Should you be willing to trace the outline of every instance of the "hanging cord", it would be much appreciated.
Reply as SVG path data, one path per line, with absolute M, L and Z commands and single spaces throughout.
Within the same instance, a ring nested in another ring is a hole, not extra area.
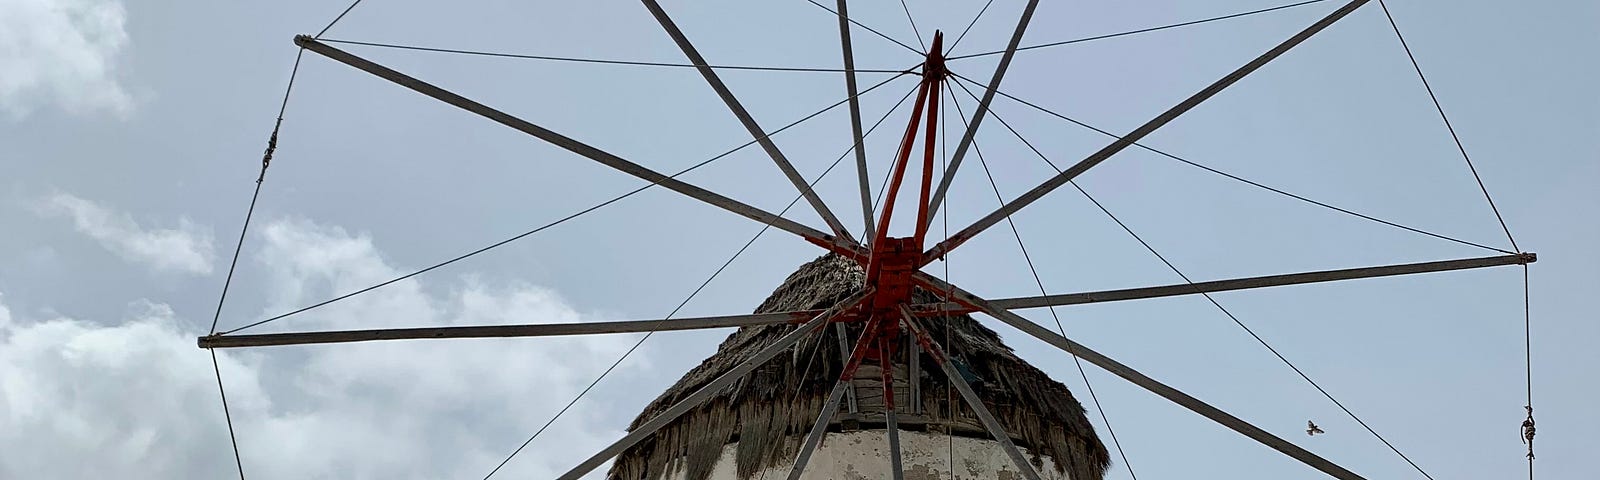
M 1390 26 L 1441 119 L 1462 158 L 1469 169 L 1504 233 L 1513 250 L 1521 251 L 1504 218 L 1486 187 L 1484 182 L 1465 148 L 1463 143 L 1444 110 L 1442 105 L 1400 29 L 1385 1 L 1379 0 L 1380 5 Z M 1523 442 L 1527 445 L 1528 475 L 1530 480 L 1534 477 L 1533 462 L 1535 458 L 1533 448 L 1533 439 L 1535 435 L 1532 400 L 1531 323 L 1531 312 L 1529 291 L 1528 266 L 1524 265 L 1523 272 L 1525 366 L 1525 377 L 1527 393 L 1525 408 L 1526 417 L 1521 426 Z
M 943 264 L 943 280 L 948 287 L 940 305 L 940 318 L 946 320 L 944 345 L 948 357 L 952 345 L 952 335 L 953 329 L 948 323 L 948 312 L 944 306 L 953 296 L 954 285 L 950 280 L 950 256 L 946 255 L 940 259 Z M 949 162 L 948 147 L 947 120 L 949 116 L 940 117 L 941 161 L 940 177 L 947 171 Z M 947 421 L 953 424 L 955 420 L 956 400 L 956 393 L 953 380 L 946 378 Z M 955 463 L 954 434 L 948 423 L 945 429 L 947 439 L 950 470 L 949 474 L 952 479 L 956 478 Z M 949 218 L 947 213 L 941 217 L 943 238 L 949 238 Z M 943 102 L 954 102 L 953 96 L 945 94 Z M 941 199 L 942 207 L 948 207 L 948 196 Z M 948 208 L 941 208 L 940 212 L 949 212 Z
M 1346 407 L 1316 382 L 1245 324 L 1229 310 L 1223 306 L 1208 293 L 1201 292 L 1201 295 L 1228 317 L 1237 325 L 1340 409 L 1353 419 L 1426 478 L 1433 480 L 1433 477 L 1424 470 L 1352 411 Z M 1069 183 L 1085 197 L 1148 251 L 1187 283 L 1194 284 L 1193 280 L 1179 269 L 1164 256 L 1074 181 Z M 1044 154 L 999 116 L 991 111 L 992 115 L 1041 159 L 1059 172 L 1060 168 L 1047 158 Z
M 1523 267 L 1523 276 L 1524 318 L 1526 386 L 1527 390 L 1526 417 L 1522 425 L 1522 437 L 1527 446 L 1527 452 L 1526 457 L 1528 461 L 1529 479 L 1533 479 L 1533 462 L 1535 458 L 1533 441 L 1536 433 L 1532 402 L 1531 335 L 1531 310 L 1529 269 L 1526 263 Z
M 1137 475 L 1123 448 L 1105 411 L 1095 392 L 1079 357 L 1074 350 L 1068 350 L 1091 398 L 1123 463 L 1128 468 L 1131 479 L 1137 480 Z M 1006 219 L 1027 265 L 1042 295 L 1049 295 L 1035 266 L 1012 217 L 1008 215 Z M 998 188 L 997 184 L 975 139 L 971 145 L 979 160 L 998 202 L 1003 205 L 1005 201 Z M 1050 306 L 1049 310 L 1061 336 L 1067 338 L 1064 327 L 1054 306 Z M 966 117 L 958 102 L 953 102 L 959 115 L 966 121 Z M 950 96 L 954 98 L 954 90 L 946 88 L 950 91 Z

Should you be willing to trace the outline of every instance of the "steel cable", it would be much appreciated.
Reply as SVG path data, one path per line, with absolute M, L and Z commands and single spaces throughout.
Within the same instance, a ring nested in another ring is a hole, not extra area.
M 957 37 L 956 39 L 946 51 L 949 52 L 953 52 L 977 22 L 994 2 L 994 0 L 988 0 L 980 10 Z
M 1208 293 L 1201 292 L 1204 297 L 1242 329 L 1320 393 L 1425 477 L 1431 480 L 1433 477 L 1337 399 L 1244 323 L 1228 309 L 1223 306 Z M 1085 197 L 1148 251 L 1187 283 L 1194 284 L 1193 280 L 1183 272 L 1079 185 L 1074 181 L 1069 183 Z M 1002 119 L 999 115 L 995 115 L 996 119 L 1021 141 L 1037 156 L 1058 172 L 1062 170 L 1029 141 Z
M 215 334 L 220 317 L 237 265 L 253 214 L 259 198 L 264 178 L 275 150 L 287 105 L 305 49 L 301 48 L 297 52 L 274 125 L 262 157 L 261 165 L 243 223 L 217 305 L 209 332 Z M 215 352 L 213 349 L 211 353 L 217 383 L 238 472 L 241 480 L 245 479 L 237 438 L 225 392 Z
M 416 271 L 285 313 L 274 316 L 223 332 L 219 335 L 226 335 L 265 324 L 305 312 L 386 286 L 457 262 L 502 246 L 561 224 L 624 199 L 655 186 L 657 182 L 651 182 L 623 194 L 538 227 Z M 714 162 L 752 145 L 759 141 L 753 139 L 739 146 L 668 176 L 665 178 L 675 178 Z M 844 103 L 848 100 L 842 100 L 766 134 L 765 137 L 770 137 L 822 114 Z M 901 77 L 897 75 L 860 92 L 855 97 L 859 97 Z
M 656 332 L 658 327 L 671 319 L 766 232 L 771 229 L 771 225 L 765 225 L 759 231 L 681 302 L 665 317 L 654 324 L 653 328 L 634 344 L 540 428 L 483 478 L 487 480 L 500 470 L 587 394 Z M 888 118 L 916 90 L 914 89 L 906 95 L 868 130 L 862 136 L 863 140 Z M 843 153 L 809 185 L 814 186 L 830 173 L 859 144 Z M 798 203 L 804 196 L 796 196 L 778 215 L 785 213 Z
M 1072 356 L 1075 365 L 1097 410 L 1103 421 L 1118 453 L 1127 467 L 1132 478 L 1137 480 L 1137 476 L 1133 467 L 1125 453 L 1104 409 L 1095 392 L 1077 353 L 1069 349 L 1068 353 Z M 1035 266 L 1012 217 L 1008 215 L 1006 219 L 1039 290 L 1041 295 L 1049 295 Z M 983 168 L 997 200 L 1003 206 L 1005 201 L 1001 194 L 975 138 L 971 144 Z M 1050 306 L 1049 310 L 1061 336 L 1068 339 L 1055 306 Z M 958 102 L 953 102 L 965 122 L 966 118 Z M 952 90 L 950 96 L 955 97 Z
M 1442 107 L 1438 98 L 1420 67 L 1419 63 L 1405 40 L 1387 6 L 1383 0 L 1379 0 L 1379 4 L 1384 12 L 1389 23 L 1392 28 L 1432 102 L 1462 157 L 1471 172 L 1486 200 L 1503 230 L 1513 250 L 1520 250 L 1505 221 L 1466 150 L 1460 138 Z
M 314 37 L 319 39 L 323 35 L 339 22 L 357 6 L 361 3 L 362 0 L 354 0 L 349 6 L 317 33 Z
M 1138 34 L 1206 23 L 1264 13 L 1318 3 L 1326 0 L 1309 0 L 1296 3 L 1220 16 L 1165 25 L 1120 32 L 1029 46 L 1019 47 L 1017 51 L 1030 50 L 1072 44 Z M 1000 50 L 950 57 L 946 60 L 957 60 L 1002 54 L 1006 50 Z
M 1515 252 L 1428 231 L 1368 215 L 1296 194 L 1211 167 L 1135 141 L 1132 145 L 1159 155 L 1211 173 L 1274 193 L 1351 216 L 1412 232 L 1464 245 L 1501 253 L 1511 254 Z M 1052 116 L 1115 139 L 1121 139 L 1121 136 L 1014 96 L 1002 91 L 996 91 L 997 94 Z M 986 88 L 982 84 L 958 74 L 952 73 L 955 77 L 981 88 Z M 975 96 L 971 91 L 967 90 L 968 96 Z M 966 86 L 956 83 L 965 90 Z
M 915 48 L 908 45 L 864 24 L 846 16 L 814 0 L 805 0 L 808 2 L 838 17 L 843 18 L 850 23 L 854 24 L 880 37 L 896 44 L 920 56 L 925 56 L 924 52 L 919 51 Z
M 1379 4 L 1383 11 L 1386 19 L 1418 77 L 1462 158 L 1470 171 L 1513 249 L 1520 252 L 1518 245 L 1497 205 L 1487 189 L 1483 180 L 1465 148 L 1463 143 L 1449 118 L 1408 43 L 1401 32 L 1385 0 L 1379 0 Z M 1524 328 L 1526 399 L 1527 417 L 1524 424 L 1524 439 L 1528 446 L 1528 478 L 1532 480 L 1534 476 L 1534 458 L 1532 442 L 1533 427 L 1531 341 L 1531 302 L 1529 292 L 1528 266 L 1524 263 L 1523 270 Z
M 686 63 L 658 62 L 570 57 L 470 50 L 348 40 L 330 39 L 319 39 L 323 42 L 381 48 L 475 56 L 596 64 L 632 66 L 687 68 L 698 68 L 696 64 Z M 757 71 L 842 73 L 847 70 L 835 68 L 723 65 L 708 65 L 711 69 Z M 904 70 L 881 69 L 856 69 L 851 71 L 859 73 L 890 74 L 907 74 Z

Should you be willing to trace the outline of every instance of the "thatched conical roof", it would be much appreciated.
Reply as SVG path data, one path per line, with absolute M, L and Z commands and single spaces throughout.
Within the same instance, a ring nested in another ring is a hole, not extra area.
M 686 480 L 706 480 L 728 443 L 737 442 L 737 471 L 745 479 L 762 469 L 789 463 L 842 370 L 840 346 L 831 327 L 800 341 L 789 355 L 780 355 L 616 458 L 608 478 L 615 480 L 656 480 L 682 468 Z M 933 337 L 978 380 L 973 387 L 1020 447 L 1051 458 L 1057 469 L 1076 480 L 1101 480 L 1111 460 L 1086 417 L 1084 408 L 1064 386 L 1016 356 L 994 332 L 965 315 L 924 318 L 923 323 Z M 854 261 L 827 254 L 807 264 L 788 277 L 755 312 L 760 313 L 828 308 L 856 291 L 864 281 L 864 273 Z M 922 359 L 920 398 L 900 401 L 900 411 L 917 410 L 921 419 L 902 419 L 902 429 L 922 428 L 961 436 L 991 438 L 935 365 L 924 355 Z M 722 343 L 717 351 L 647 406 L 629 429 L 633 429 L 796 327 L 789 325 L 742 327 Z M 862 428 L 873 428 L 873 412 L 881 426 L 882 414 L 865 408 L 849 422 Z M 860 334 L 860 324 L 848 324 L 850 339 Z M 917 301 L 932 301 L 934 296 L 918 290 Z

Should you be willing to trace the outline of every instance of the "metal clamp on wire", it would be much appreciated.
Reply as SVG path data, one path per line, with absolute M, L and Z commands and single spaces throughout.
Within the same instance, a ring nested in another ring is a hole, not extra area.
M 283 119 L 280 115 L 277 120 L 268 141 L 263 155 L 261 169 L 256 181 L 258 184 L 264 181 L 264 175 L 270 165 L 277 144 L 279 131 Z
M 1525 406 L 1527 413 L 1527 417 L 1521 425 L 1522 437 L 1523 441 L 1528 447 L 1528 452 L 1526 456 L 1529 460 L 1533 460 L 1535 457 L 1533 449 L 1533 441 L 1536 434 L 1535 422 L 1533 416 L 1533 408 L 1530 406 Z

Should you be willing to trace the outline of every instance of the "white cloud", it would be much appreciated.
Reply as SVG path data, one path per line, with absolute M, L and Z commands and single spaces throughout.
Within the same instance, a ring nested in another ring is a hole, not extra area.
M 73 113 L 109 112 L 121 116 L 132 109 L 132 99 L 116 79 L 114 68 L 117 58 L 129 42 L 125 27 L 126 16 L 123 4 L 116 0 L 0 0 L 0 62 L 0 109 L 18 118 L 39 107 L 52 104 Z
M 115 212 L 96 203 L 65 193 L 55 193 L 39 202 L 38 211 L 45 216 L 70 216 L 77 231 L 97 240 L 102 246 L 127 260 L 146 264 L 159 270 L 205 275 L 211 273 L 214 256 L 213 237 L 209 229 L 197 225 L 185 218 L 180 218 L 176 229 L 144 228 L 127 214 Z
M 607 336 L 557 339 L 422 341 L 217 351 L 249 478 L 477 478 L 486 473 L 632 343 L 631 337 Z M 166 305 L 136 301 L 130 318 L 116 326 L 65 318 L 34 321 L 20 316 L 0 325 L 0 478 L 225 478 L 236 474 L 208 354 L 195 348 L 194 332 Z M 415 281 L 404 281 L 306 318 L 291 317 L 294 328 L 578 321 L 582 316 L 551 291 L 531 285 L 491 285 L 460 279 L 455 288 L 425 289 Z M 274 301 L 293 302 L 342 292 L 345 286 L 393 275 L 399 270 L 385 262 L 368 238 L 303 221 L 278 221 L 262 227 L 264 248 L 258 259 L 273 278 Z M 595 398 L 566 415 L 502 473 L 507 478 L 550 478 L 621 434 L 613 428 L 596 427 Z

